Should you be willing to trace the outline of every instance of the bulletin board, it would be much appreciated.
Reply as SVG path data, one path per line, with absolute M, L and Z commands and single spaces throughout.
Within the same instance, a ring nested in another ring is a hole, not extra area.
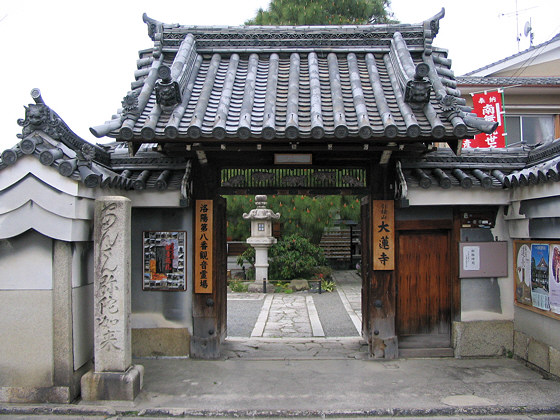
M 143 290 L 160 291 L 186 291 L 186 273 L 185 269 L 186 265 L 185 253 L 186 247 L 186 232 L 182 231 L 145 231 L 143 234 Z
M 514 244 L 513 262 L 514 276 L 515 300 L 516 305 L 560 320 L 560 242 L 538 241 L 526 241 L 516 240 Z
M 460 268 L 459 278 L 465 278 L 507 277 L 508 273 L 507 242 L 503 241 L 495 242 L 462 242 L 459 244 Z

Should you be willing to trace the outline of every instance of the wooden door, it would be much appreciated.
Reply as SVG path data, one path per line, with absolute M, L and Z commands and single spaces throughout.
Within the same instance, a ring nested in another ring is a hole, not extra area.
M 399 343 L 399 348 L 433 348 L 450 347 L 452 294 L 450 268 L 450 231 L 442 230 L 418 230 L 414 231 L 400 231 L 398 235 L 398 252 L 396 279 L 397 284 L 396 313 L 396 327 Z

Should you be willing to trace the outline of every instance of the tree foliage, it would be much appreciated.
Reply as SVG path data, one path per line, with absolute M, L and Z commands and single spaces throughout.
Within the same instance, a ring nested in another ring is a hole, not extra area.
M 269 253 L 269 279 L 276 280 L 310 279 L 318 272 L 330 270 L 326 267 L 327 262 L 322 249 L 318 246 L 311 243 L 308 239 L 303 237 L 298 234 L 293 234 L 284 237 L 270 248 Z M 242 266 L 246 261 L 251 267 L 247 272 L 249 280 L 254 278 L 255 251 L 253 247 L 249 247 L 242 255 L 237 258 L 238 265 Z
M 270 249 L 270 262 L 269 275 L 271 279 L 288 280 L 299 278 L 308 279 L 313 275 L 317 267 L 326 265 L 326 260 L 323 254 L 323 250 L 317 246 L 312 244 L 308 239 L 302 237 L 296 234 L 285 237 Z
M 259 9 L 255 17 L 245 22 L 248 25 L 332 25 L 378 23 L 393 23 L 392 14 L 389 10 L 391 0 L 272 0 L 267 10 Z
M 334 227 L 336 219 L 360 221 L 360 200 L 354 196 L 333 195 L 312 197 L 301 195 L 296 196 L 286 195 L 273 195 L 268 197 L 267 207 L 281 214 L 280 221 L 283 236 L 298 234 L 316 244 L 320 241 L 324 228 Z M 228 237 L 234 240 L 245 241 L 250 235 L 250 222 L 242 217 L 243 213 L 247 213 L 255 207 L 254 196 L 227 196 L 227 221 Z

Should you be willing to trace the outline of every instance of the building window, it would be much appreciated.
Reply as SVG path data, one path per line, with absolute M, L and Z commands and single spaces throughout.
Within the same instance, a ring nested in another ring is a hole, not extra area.
M 505 116 L 507 135 L 507 146 L 513 146 L 521 144 L 535 145 L 541 143 L 547 143 L 554 140 L 554 120 L 552 115 L 523 115 L 519 116 Z
M 258 231 L 263 231 L 265 230 L 265 226 L 264 223 L 258 223 Z

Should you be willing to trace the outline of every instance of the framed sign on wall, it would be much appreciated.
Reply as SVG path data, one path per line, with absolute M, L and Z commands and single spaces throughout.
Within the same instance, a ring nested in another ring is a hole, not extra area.
M 182 231 L 143 231 L 143 290 L 158 291 L 186 291 L 186 232 Z
M 514 269 L 515 301 L 518 305 L 555 318 L 560 319 L 560 243 L 545 241 L 531 241 L 515 240 L 514 245 Z

